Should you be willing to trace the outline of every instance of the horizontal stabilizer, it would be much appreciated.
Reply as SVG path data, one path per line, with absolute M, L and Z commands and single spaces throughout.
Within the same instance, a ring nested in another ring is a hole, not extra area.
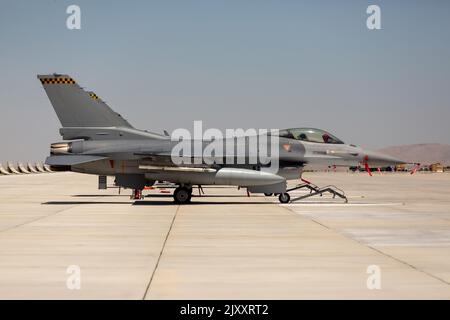
M 53 156 L 50 156 L 46 158 L 45 164 L 52 166 L 70 166 L 80 164 L 97 161 L 107 159 L 107 157 L 96 156 L 86 155 L 57 155 Z

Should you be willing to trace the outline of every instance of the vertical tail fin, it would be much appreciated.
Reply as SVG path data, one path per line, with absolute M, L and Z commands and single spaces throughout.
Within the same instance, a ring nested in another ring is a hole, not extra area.
M 120 127 L 133 128 L 130 124 L 117 113 L 113 111 L 110 107 L 95 95 L 91 96 L 88 92 L 84 91 L 69 75 L 63 75 L 53 74 L 51 75 L 38 75 L 38 78 L 41 82 L 63 127 Z
M 120 114 L 113 111 L 106 102 L 101 99 L 95 92 L 91 91 L 86 91 L 86 92 L 92 99 L 105 107 L 110 110 L 114 113 L 124 121 L 124 124 L 122 124 L 122 127 L 126 127 L 133 128 L 129 122 L 120 115 Z

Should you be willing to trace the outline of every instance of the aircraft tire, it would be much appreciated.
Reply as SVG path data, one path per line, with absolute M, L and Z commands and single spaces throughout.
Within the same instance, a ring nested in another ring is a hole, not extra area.
M 188 188 L 182 187 L 177 187 L 174 192 L 173 196 L 174 198 L 174 202 L 178 204 L 182 204 L 189 203 L 192 195 Z
M 279 196 L 279 202 L 282 203 L 289 203 L 290 199 L 290 195 L 287 193 L 281 193 Z

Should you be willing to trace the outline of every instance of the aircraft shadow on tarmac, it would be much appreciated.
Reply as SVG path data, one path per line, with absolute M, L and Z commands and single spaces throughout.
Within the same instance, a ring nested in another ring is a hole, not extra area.
M 78 195 L 72 195 L 72 197 L 81 197 L 79 198 L 88 197 L 125 197 L 129 198 L 131 196 L 126 194 L 116 195 L 106 194 L 108 195 L 96 194 L 87 194 L 85 195 L 82 194 Z M 202 195 L 200 196 L 196 195 L 192 195 L 193 198 L 206 198 L 210 197 L 219 198 L 233 198 L 231 197 L 240 198 L 245 197 L 245 195 L 232 195 L 216 194 L 214 195 Z M 149 195 L 145 195 L 145 198 L 172 198 L 172 194 L 147 194 Z M 252 195 L 253 198 L 259 197 L 263 197 L 264 196 L 258 195 Z
M 74 205 L 93 204 L 106 204 L 110 205 L 117 204 L 132 204 L 132 202 L 123 202 L 101 201 L 50 201 L 41 203 L 43 205 Z
M 237 205 L 235 204 L 244 205 L 250 205 L 261 204 L 268 205 L 273 203 L 262 201 L 209 201 L 199 201 L 193 200 L 193 201 L 187 204 L 183 204 L 183 206 L 196 205 L 211 205 L 215 204 L 226 205 Z M 146 205 L 150 206 L 155 205 L 177 205 L 171 201 L 136 201 L 132 204 L 135 205 Z
M 119 202 L 103 201 L 51 201 L 40 203 L 43 205 L 93 205 L 91 204 L 100 205 L 146 205 L 150 206 L 167 205 L 177 205 L 171 201 L 146 201 L 138 200 L 140 201 L 129 202 L 117 201 Z M 237 204 L 242 205 L 263 204 L 267 205 L 272 204 L 271 202 L 259 201 L 198 201 L 193 201 L 188 204 L 183 205 L 210 205 L 214 204 L 229 205 L 235 205 Z
M 134 200 L 126 201 L 107 201 L 95 200 L 91 201 L 87 200 L 60 200 L 43 202 L 42 205 L 72 205 L 95 204 L 99 204 L 112 205 L 116 204 L 121 205 L 127 204 L 128 205 L 146 205 L 150 206 L 167 205 L 174 205 L 172 198 L 172 194 L 146 194 L 143 200 L 133 201 Z M 263 195 L 252 195 L 251 197 L 255 199 L 254 201 L 247 201 L 231 200 L 231 198 L 246 198 L 245 195 L 216 194 L 208 195 L 203 194 L 202 196 L 196 195 L 192 195 L 192 202 L 185 205 L 199 205 L 216 204 L 225 205 L 229 204 L 232 205 L 239 204 L 243 205 L 248 204 L 278 204 L 278 201 L 268 201 L 262 200 Z M 105 194 L 78 194 L 71 197 L 80 198 L 95 198 L 122 197 L 130 198 L 130 196 L 126 194 L 117 195 Z M 342 202 L 327 198 L 320 201 L 300 201 L 296 204 L 308 204 L 312 205 L 327 204 L 338 204 Z M 227 198 L 227 201 L 221 201 L 220 198 Z M 157 200 L 155 199 L 167 199 L 168 201 Z M 216 200 L 210 200 L 207 198 L 216 198 Z M 203 197 L 206 201 L 202 201 Z
M 130 196 L 126 194 L 119 194 L 115 195 L 109 194 L 81 194 L 79 195 L 72 195 L 72 197 L 82 197 L 80 198 L 87 197 L 127 197 L 129 198 Z
M 192 195 L 192 198 L 234 198 L 232 197 L 238 198 L 247 197 L 244 195 L 230 195 L 220 194 L 216 194 L 214 195 L 202 195 L 200 196 L 196 195 Z M 145 195 L 145 198 L 161 197 L 165 198 L 166 197 L 171 198 L 173 197 L 172 194 L 148 194 L 150 195 Z M 260 196 L 252 196 L 253 198 L 258 197 L 262 197 Z
M 146 198 L 166 198 L 171 200 L 169 201 L 153 200 L 149 199 L 148 201 L 143 200 L 131 201 L 101 201 L 95 200 L 91 201 L 87 200 L 60 200 L 49 201 L 41 203 L 43 205 L 86 205 L 90 204 L 121 205 L 127 204 L 128 205 L 150 205 L 148 206 L 156 205 L 174 205 L 174 201 L 171 201 L 172 195 L 147 195 Z M 238 204 L 242 205 L 249 204 L 271 204 L 273 203 L 262 200 L 258 201 L 241 201 L 235 200 L 219 201 L 221 200 L 213 201 L 202 201 L 201 198 L 213 197 L 216 198 L 229 197 L 233 197 L 238 198 L 243 196 L 229 195 L 214 195 L 208 196 L 202 195 L 201 197 L 193 196 L 193 200 L 188 204 L 184 205 L 202 205 L 212 204 L 233 205 Z M 85 197 L 102 197 L 97 195 L 85 195 Z M 73 197 L 82 197 L 82 195 L 76 195 Z

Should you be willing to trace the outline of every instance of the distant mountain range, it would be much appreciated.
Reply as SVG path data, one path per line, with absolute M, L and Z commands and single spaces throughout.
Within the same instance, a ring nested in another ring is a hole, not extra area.
M 450 145 L 445 144 L 429 143 L 424 144 L 419 144 L 396 146 L 389 147 L 377 150 L 388 155 L 390 155 L 405 161 L 427 165 L 435 163 L 440 163 L 449 166 L 450 164 Z

